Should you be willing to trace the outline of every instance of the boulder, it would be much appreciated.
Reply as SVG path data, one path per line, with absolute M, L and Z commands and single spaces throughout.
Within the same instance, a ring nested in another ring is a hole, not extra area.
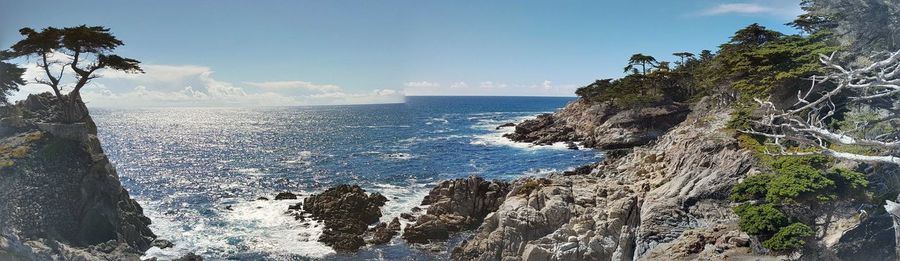
M 533 143 L 537 145 L 547 145 L 558 142 L 581 142 L 586 147 L 605 149 L 629 148 L 646 144 L 666 133 L 666 131 L 683 121 L 691 110 L 687 105 L 669 102 L 662 102 L 641 107 L 627 108 L 618 108 L 608 103 L 596 103 L 579 99 L 554 114 L 543 114 L 517 125 L 515 132 L 503 136 L 515 141 Z
M 153 246 L 162 249 L 170 248 L 174 246 L 174 244 L 170 241 L 162 239 L 156 239 L 150 244 Z
M 339 252 L 354 252 L 366 244 L 363 237 L 367 230 L 368 225 L 376 223 L 382 215 L 380 208 L 389 200 L 376 192 L 368 196 L 363 189 L 355 185 L 339 185 L 318 194 L 312 195 L 303 201 L 304 211 L 310 214 L 314 219 L 324 221 L 325 229 L 319 240 Z
M 372 237 L 369 241 L 370 244 L 377 245 L 388 243 L 393 237 L 397 235 L 401 228 L 400 222 L 398 218 L 394 218 L 389 224 L 385 223 L 380 223 L 371 229 Z
M 509 183 L 497 181 L 486 181 L 480 177 L 473 176 L 468 178 L 444 181 L 434 188 L 422 201 L 422 205 L 430 205 L 425 214 L 417 218 L 415 223 L 410 225 L 404 230 L 403 238 L 409 242 L 416 243 L 426 243 L 432 240 L 443 240 L 448 238 L 450 233 L 473 229 L 480 225 L 485 216 L 492 212 L 496 211 L 509 192 Z

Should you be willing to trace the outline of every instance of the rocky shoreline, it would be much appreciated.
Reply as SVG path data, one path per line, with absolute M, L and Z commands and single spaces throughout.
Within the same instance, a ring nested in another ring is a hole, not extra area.
M 589 147 L 610 149 L 605 159 L 599 163 L 544 177 L 526 177 L 509 182 L 486 181 L 479 177 L 441 181 L 421 202 L 425 212 L 417 217 L 411 214 L 403 215 L 414 222 L 402 228 L 401 238 L 411 244 L 429 244 L 442 242 L 456 232 L 469 231 L 473 234 L 457 246 L 451 246 L 450 258 L 456 260 L 841 260 L 865 257 L 869 260 L 895 260 L 891 225 L 884 213 L 874 218 L 859 218 L 851 206 L 836 205 L 828 217 L 831 222 L 808 248 L 796 253 L 766 253 L 756 238 L 741 231 L 729 197 L 731 188 L 747 176 L 759 171 L 753 167 L 756 160 L 749 151 L 741 149 L 733 134 L 724 129 L 732 110 L 711 98 L 707 98 L 688 108 L 676 104 L 658 105 L 619 114 L 602 114 L 608 107 L 577 100 L 556 114 L 539 116 L 519 124 L 509 138 L 539 144 L 551 144 L 557 142 L 581 142 Z M 867 251 L 862 245 L 871 246 L 879 251 Z M 628 124 L 642 121 L 654 122 L 642 125 Z
M 55 120 L 58 113 L 55 98 L 48 94 L 32 95 L 15 105 L 0 107 L 0 196 L 6 203 L 0 205 L 0 260 L 139 260 L 145 251 L 152 247 L 171 247 L 171 242 L 159 239 L 150 229 L 151 220 L 144 215 L 142 208 L 121 185 L 118 174 L 102 149 L 94 123 L 90 116 L 77 123 L 61 123 Z M 203 260 L 199 256 L 187 255 L 182 260 Z
M 389 199 L 355 185 L 340 185 L 309 196 L 284 211 L 300 222 L 310 219 L 324 224 L 324 231 L 318 240 L 340 253 L 353 253 L 364 247 L 390 243 L 396 239 L 431 250 L 462 232 L 469 236 L 457 245 L 446 245 L 452 260 L 696 260 L 835 260 L 862 257 L 869 260 L 896 260 L 891 218 L 883 213 L 862 217 L 853 206 L 836 204 L 827 215 L 811 217 L 824 223 L 820 233 L 809 247 L 797 253 L 767 253 L 755 237 L 740 231 L 729 197 L 731 187 L 756 171 L 754 156 L 739 146 L 733 134 L 724 129 L 732 110 L 709 97 L 689 107 L 673 103 L 621 110 L 577 100 L 555 114 L 543 115 L 516 125 L 510 139 L 537 144 L 576 141 L 588 147 L 604 149 L 606 157 L 600 162 L 544 177 L 529 177 L 508 181 L 489 181 L 476 176 L 439 182 L 422 200 L 421 205 L 393 220 L 381 222 L 381 209 Z M 155 237 L 139 204 L 131 199 L 102 150 L 93 123 L 59 124 L 46 120 L 54 110 L 48 96 L 35 95 L 2 113 L 2 130 L 4 157 L 0 159 L 0 195 L 11 202 L 0 207 L 0 259 L 27 259 L 138 260 L 149 247 L 170 248 L 172 243 Z M 298 195 L 286 192 L 274 196 L 274 200 L 298 200 Z M 202 260 L 191 253 L 180 260 Z

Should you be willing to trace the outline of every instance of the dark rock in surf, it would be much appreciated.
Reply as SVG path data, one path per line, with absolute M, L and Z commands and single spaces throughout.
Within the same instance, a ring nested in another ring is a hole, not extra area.
M 278 194 L 277 194 L 275 198 L 275 200 L 282 200 L 293 199 L 297 199 L 297 195 L 289 192 L 282 192 Z
M 397 235 L 400 230 L 401 223 L 398 218 L 394 218 L 389 224 L 385 223 L 380 223 L 374 227 L 371 231 L 372 237 L 369 241 L 370 244 L 377 245 L 388 243 L 393 237 Z
M 306 198 L 303 203 L 305 212 L 310 214 L 314 219 L 324 221 L 325 229 L 319 240 L 339 252 L 354 252 L 365 245 L 364 235 L 367 231 L 368 225 L 376 223 L 382 215 L 380 208 L 389 200 L 376 192 L 368 196 L 363 189 L 355 185 L 339 185 L 323 192 Z
M 497 130 L 508 127 L 514 127 L 517 125 L 514 123 L 507 123 L 500 125 L 495 129 Z

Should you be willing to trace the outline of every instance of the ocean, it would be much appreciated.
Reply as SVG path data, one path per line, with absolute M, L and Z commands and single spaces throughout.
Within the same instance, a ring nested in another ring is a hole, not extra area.
M 521 121 L 541 113 L 554 112 L 574 98 L 538 97 L 407 97 L 403 104 L 304 107 L 97 109 L 92 110 L 105 151 L 117 168 L 121 181 L 153 221 L 151 227 L 160 238 L 172 241 L 176 247 L 165 249 L 151 248 L 146 256 L 168 259 L 192 252 L 213 260 L 232 259 L 300 260 L 309 259 L 345 260 L 445 260 L 448 254 L 406 245 L 399 237 L 388 245 L 366 248 L 356 254 L 336 254 L 328 247 L 316 241 L 322 226 L 310 221 L 301 222 L 286 214 L 287 207 L 308 195 L 338 184 L 357 184 L 370 192 L 379 192 L 390 200 L 383 209 L 383 221 L 388 221 L 418 205 L 430 188 L 442 180 L 478 175 L 490 179 L 506 180 L 561 171 L 598 161 L 602 154 L 590 149 L 568 150 L 564 144 L 537 146 L 509 141 L 501 136 L 513 128 L 495 129 L 500 124 Z M 285 191 L 301 193 L 299 200 L 255 200 Z

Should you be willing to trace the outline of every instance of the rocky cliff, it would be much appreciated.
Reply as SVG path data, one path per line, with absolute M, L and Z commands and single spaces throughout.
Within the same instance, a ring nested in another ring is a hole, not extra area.
M 454 250 L 451 257 L 455 260 L 774 260 L 799 258 L 809 260 L 859 260 L 867 259 L 889 260 L 897 257 L 890 253 L 893 248 L 893 232 L 888 225 L 890 218 L 883 215 L 871 218 L 860 217 L 851 205 L 835 205 L 829 213 L 811 213 L 821 225 L 819 234 L 802 255 L 782 256 L 764 253 L 756 239 L 739 230 L 729 197 L 731 187 L 755 172 L 755 159 L 750 152 L 740 148 L 732 133 L 724 129 L 732 110 L 707 98 L 691 107 L 691 113 L 665 132 L 661 124 L 649 130 L 663 132 L 646 145 L 632 148 L 627 154 L 611 156 L 588 171 L 552 174 L 537 185 L 530 178 L 513 182 L 511 191 L 497 211 L 487 216 L 474 235 Z M 571 104 L 556 115 L 542 116 L 535 121 L 554 121 L 542 127 L 525 126 L 534 137 L 556 139 L 561 133 L 580 140 L 595 139 L 593 144 L 637 144 L 623 141 L 620 136 L 609 136 L 610 132 L 629 133 L 628 130 L 602 130 L 617 126 L 599 118 L 620 118 L 620 122 L 652 121 L 659 118 L 653 114 L 606 115 L 602 105 L 587 105 L 582 100 Z M 564 128 L 560 122 L 601 125 Z M 627 135 L 644 139 L 656 135 Z M 596 140 L 604 137 L 612 137 L 613 142 Z M 868 252 L 860 250 L 864 245 L 873 246 Z
M 0 109 L 0 198 L 4 199 L 0 207 L 0 260 L 138 260 L 141 254 L 150 247 L 155 235 L 148 227 L 150 220 L 144 216 L 142 208 L 121 185 L 115 169 L 103 152 L 92 120 L 88 118 L 84 122 L 65 124 L 54 122 L 55 99 L 47 95 L 32 95 L 26 101 Z
M 579 99 L 555 114 L 545 114 L 517 125 L 514 132 L 505 136 L 515 141 L 528 142 L 540 145 L 546 145 L 558 142 L 582 142 L 583 146 L 604 149 L 628 148 L 645 144 L 661 136 L 669 129 L 684 120 L 689 111 L 688 105 L 668 102 L 662 102 L 648 106 L 628 108 L 618 108 L 608 103 L 593 103 Z

